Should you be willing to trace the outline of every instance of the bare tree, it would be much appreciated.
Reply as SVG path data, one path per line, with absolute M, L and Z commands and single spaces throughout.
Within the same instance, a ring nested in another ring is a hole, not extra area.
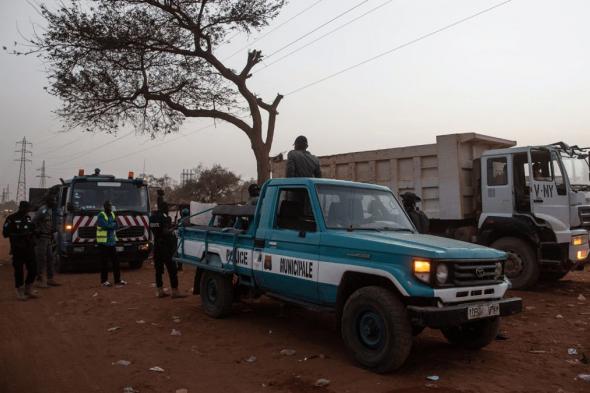
M 283 96 L 279 94 L 270 102 L 266 102 L 249 88 L 247 83 L 253 69 L 263 58 L 261 51 L 253 50 L 248 53 L 245 65 L 239 70 L 230 69 L 214 52 L 216 48 L 227 43 L 232 36 L 239 32 L 249 33 L 265 26 L 278 14 L 286 0 L 65 0 L 55 11 L 41 5 L 41 12 L 47 23 L 46 30 L 29 40 L 34 49 L 28 54 L 37 53 L 48 65 L 50 85 L 48 91 L 61 99 L 63 104 L 58 113 L 69 127 L 84 127 L 91 131 L 115 132 L 121 125 L 132 124 L 140 132 L 147 132 L 154 137 L 159 134 L 177 131 L 185 118 L 210 118 L 223 120 L 236 126 L 248 136 L 257 162 L 258 182 L 264 182 L 270 175 L 269 154 L 273 140 L 278 106 Z M 249 120 L 239 115 L 242 108 L 249 112 Z M 265 111 L 267 115 L 266 125 L 263 116 Z
M 195 180 L 189 181 L 185 185 L 175 188 L 170 197 L 177 202 L 186 203 L 192 201 L 190 200 L 208 203 L 221 203 L 226 202 L 233 193 L 238 190 L 241 184 L 239 175 L 217 164 L 208 169 L 200 166 L 195 169 L 196 176 Z

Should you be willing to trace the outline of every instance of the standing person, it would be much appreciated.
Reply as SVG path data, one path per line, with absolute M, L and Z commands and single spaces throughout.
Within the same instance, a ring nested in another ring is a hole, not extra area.
M 99 213 L 97 217 L 96 236 L 96 241 L 99 251 L 101 262 L 101 286 L 110 287 L 113 285 L 108 281 L 108 271 L 109 261 L 112 265 L 115 285 L 125 285 L 128 283 L 120 278 L 120 268 L 116 250 L 116 244 L 117 240 L 116 233 L 118 226 L 114 212 L 112 210 L 112 205 L 110 201 L 104 201 L 104 210 Z
M 11 252 L 13 261 L 15 283 L 17 299 L 23 301 L 28 299 L 37 297 L 32 290 L 32 285 L 36 276 L 36 270 L 34 252 L 34 226 L 28 214 L 30 207 L 29 203 L 25 201 L 21 201 L 17 212 L 7 217 L 3 226 L 3 236 L 10 239 Z M 26 280 L 24 277 L 24 270 L 25 266 L 27 271 Z
M 177 266 L 173 259 L 177 245 L 177 239 L 172 227 L 172 218 L 168 215 L 169 211 L 168 203 L 161 201 L 158 204 L 158 210 L 150 216 L 150 224 L 154 237 L 154 254 L 155 276 L 157 291 L 157 297 L 162 298 L 167 296 L 163 289 L 163 280 L 164 266 L 168 272 L 172 294 L 172 298 L 181 298 L 186 296 L 179 292 L 178 287 Z
M 52 241 L 55 231 L 55 226 L 53 220 L 53 211 L 56 206 L 56 200 L 52 197 L 47 197 L 44 204 L 37 210 L 32 220 L 35 230 L 35 253 L 37 265 L 37 286 L 41 288 L 47 288 L 50 286 L 59 286 L 60 284 L 54 280 L 54 257 L 52 245 Z
M 321 172 L 319 159 L 308 151 L 307 152 L 308 142 L 305 136 L 301 135 L 296 138 L 294 145 L 294 149 L 288 153 L 287 162 L 286 177 L 310 177 L 321 178 Z

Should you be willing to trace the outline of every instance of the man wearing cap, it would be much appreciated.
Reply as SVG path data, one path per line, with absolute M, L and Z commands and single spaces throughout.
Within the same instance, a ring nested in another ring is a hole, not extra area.
M 3 236 L 10 239 L 11 251 L 13 261 L 15 284 L 18 300 L 24 300 L 37 297 L 32 290 L 32 285 L 36 276 L 36 269 L 34 253 L 34 241 L 33 237 L 34 231 L 34 226 L 28 213 L 30 209 L 29 203 L 25 201 L 21 201 L 17 212 L 8 216 L 3 226 Z M 27 271 L 27 275 L 25 280 L 24 273 L 25 266 Z
M 307 151 L 308 143 L 306 136 L 301 135 L 296 138 L 294 145 L 294 149 L 288 153 L 287 162 L 286 177 L 312 177 L 321 178 L 320 162 L 318 158 Z

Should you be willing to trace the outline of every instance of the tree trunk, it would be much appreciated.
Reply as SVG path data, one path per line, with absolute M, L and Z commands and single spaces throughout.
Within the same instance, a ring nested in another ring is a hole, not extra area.
M 252 141 L 252 149 L 254 153 L 256 159 L 257 165 L 257 182 L 261 187 L 264 182 L 270 178 L 270 166 L 269 153 L 270 149 L 266 147 L 262 141 L 256 142 Z

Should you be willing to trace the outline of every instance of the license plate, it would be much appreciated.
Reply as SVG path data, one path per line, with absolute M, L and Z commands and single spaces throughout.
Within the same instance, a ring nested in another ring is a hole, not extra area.
M 499 303 L 487 303 L 489 304 L 484 304 L 469 306 L 467 312 L 468 310 L 468 320 L 478 319 L 483 318 L 500 315 L 500 308 Z
M 124 247 L 122 246 L 117 246 L 116 248 L 116 252 L 122 252 L 124 251 Z

